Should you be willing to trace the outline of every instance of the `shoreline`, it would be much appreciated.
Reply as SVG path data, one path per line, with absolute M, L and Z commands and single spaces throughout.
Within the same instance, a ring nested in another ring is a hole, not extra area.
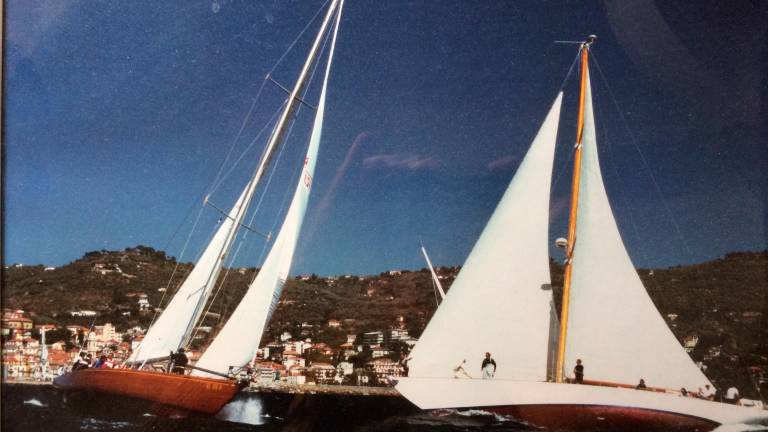
M 360 396 L 397 397 L 401 395 L 392 387 L 355 386 L 345 385 L 322 385 L 300 384 L 289 384 L 276 382 L 272 384 L 251 383 L 249 387 L 244 388 L 243 391 L 249 393 L 269 393 L 292 394 L 318 394 Z M 1 381 L 3 385 L 21 385 L 44 386 L 52 386 L 52 381 L 22 380 L 6 380 Z

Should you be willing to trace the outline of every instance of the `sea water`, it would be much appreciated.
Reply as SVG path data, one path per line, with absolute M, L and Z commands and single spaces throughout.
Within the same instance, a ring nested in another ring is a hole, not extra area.
M 219 432 L 296 430 L 301 431 L 432 431 L 437 432 L 460 431 L 477 432 L 490 430 L 506 432 L 532 430 L 516 423 L 511 419 L 478 410 L 445 410 L 425 412 L 419 410 L 404 399 L 396 397 L 306 394 L 300 395 L 242 393 L 214 417 L 169 415 L 144 411 L 115 400 L 90 400 L 84 407 L 48 385 L 26 385 L 4 384 L 2 388 L 2 431 L 9 432 L 59 431 L 63 432 L 88 431 Z

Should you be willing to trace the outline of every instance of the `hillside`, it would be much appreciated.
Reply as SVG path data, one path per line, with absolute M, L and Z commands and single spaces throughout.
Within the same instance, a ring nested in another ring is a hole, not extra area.
M 753 365 L 768 371 L 768 295 L 765 290 L 768 279 L 768 252 L 744 252 L 728 254 L 720 259 L 696 265 L 638 271 L 652 298 L 678 338 L 696 335 L 700 341 L 690 356 L 707 364 L 707 375 L 719 386 L 737 385 L 745 396 L 758 397 L 753 378 L 746 370 Z M 53 322 L 63 325 L 75 323 L 90 326 L 95 318 L 71 316 L 70 311 L 92 310 L 97 312 L 96 323 L 111 322 L 122 330 L 138 325 L 146 327 L 152 319 L 153 311 L 139 311 L 137 294 L 144 293 L 153 308 L 168 301 L 163 288 L 170 294 L 192 267 L 188 264 L 177 264 L 174 258 L 148 247 L 140 246 L 117 252 L 94 251 L 67 265 L 52 270 L 39 266 L 10 267 L 3 271 L 3 303 L 5 307 L 18 308 L 32 312 L 36 322 Z M 423 269 L 368 276 L 340 276 L 334 279 L 311 276 L 289 280 L 263 341 L 271 340 L 284 331 L 338 346 L 347 335 L 390 328 L 402 319 L 411 336 L 418 337 L 436 308 L 436 301 L 429 273 Z M 233 269 L 223 272 L 224 286 L 213 305 L 205 323 L 214 327 L 221 324 L 233 309 L 256 273 L 255 269 Z M 555 294 L 559 295 L 562 283 L 562 267 L 552 261 L 552 280 Z M 440 268 L 444 286 L 448 289 L 459 268 Z M 342 321 L 342 327 L 332 329 L 326 325 L 330 318 Z

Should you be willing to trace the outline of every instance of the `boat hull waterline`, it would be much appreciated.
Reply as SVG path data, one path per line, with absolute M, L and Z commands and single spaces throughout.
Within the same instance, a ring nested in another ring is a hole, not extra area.
M 742 407 L 671 394 L 623 388 L 541 382 L 527 382 L 503 380 L 456 379 L 444 378 L 398 378 L 396 389 L 405 397 L 421 409 L 469 408 L 480 409 L 512 417 L 529 424 L 554 430 L 592 431 L 597 430 L 672 431 L 711 431 L 720 425 L 739 424 L 751 424 L 768 425 L 768 411 Z
M 184 375 L 122 369 L 84 369 L 65 374 L 54 379 L 54 387 L 66 390 L 77 390 L 106 393 L 146 400 L 186 410 L 208 414 L 215 414 L 235 396 L 242 387 L 234 380 L 195 377 Z

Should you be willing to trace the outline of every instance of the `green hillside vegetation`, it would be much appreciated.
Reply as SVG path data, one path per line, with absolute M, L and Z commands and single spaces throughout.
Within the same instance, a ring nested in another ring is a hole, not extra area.
M 753 366 L 768 372 L 768 297 L 766 286 L 768 279 L 768 252 L 739 252 L 705 263 L 661 269 L 639 269 L 639 274 L 653 300 L 679 340 L 696 335 L 700 341 L 690 356 L 707 364 L 706 373 L 718 387 L 725 388 L 735 384 L 746 397 L 768 396 L 765 382 L 760 395 L 756 375 L 746 372 Z M 3 306 L 30 311 L 36 323 L 51 322 L 61 325 L 76 324 L 87 326 L 111 322 L 122 331 L 137 325 L 147 328 L 152 319 L 155 307 L 165 304 L 191 268 L 191 264 L 178 264 L 174 258 L 148 247 L 139 246 L 118 252 L 96 251 L 87 253 L 83 258 L 51 271 L 45 271 L 43 266 L 8 267 L 3 272 Z M 292 279 L 287 282 L 279 305 L 262 339 L 262 345 L 288 330 L 294 337 L 309 338 L 336 347 L 346 341 L 346 335 L 393 328 L 401 320 L 412 336 L 419 337 L 436 308 L 436 299 L 429 271 L 424 269 L 391 275 L 320 277 L 313 275 L 300 280 Z M 256 269 L 226 269 L 222 274 L 223 286 L 203 323 L 217 329 L 234 309 L 256 273 Z M 553 289 L 558 302 L 562 284 L 562 266 L 552 260 L 551 267 Z M 444 267 L 439 269 L 444 287 L 448 290 L 460 268 Z M 153 310 L 140 312 L 137 293 L 145 293 Z M 92 310 L 98 312 L 97 318 L 72 317 L 70 311 Z M 330 319 L 342 321 L 340 328 L 331 328 L 327 324 Z M 653 347 L 648 347 L 648 355 L 653 355 Z

